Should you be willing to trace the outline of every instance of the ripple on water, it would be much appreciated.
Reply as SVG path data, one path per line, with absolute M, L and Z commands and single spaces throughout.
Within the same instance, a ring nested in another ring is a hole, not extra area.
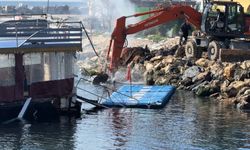
M 139 149 L 149 149 L 162 150 L 169 149 L 173 150 L 186 149 L 198 150 L 203 149 L 213 150 L 220 149 L 250 149 L 250 113 L 238 111 L 232 108 L 218 106 L 217 102 L 207 99 L 201 99 L 190 93 L 179 91 L 173 97 L 164 109 L 155 110 L 141 109 L 109 109 L 83 114 L 81 119 L 62 117 L 60 122 L 56 123 L 35 123 L 31 124 L 21 123 L 12 124 L 7 126 L 0 126 L 0 149 L 84 149 L 95 150 L 118 149 L 126 149 L 130 150 Z

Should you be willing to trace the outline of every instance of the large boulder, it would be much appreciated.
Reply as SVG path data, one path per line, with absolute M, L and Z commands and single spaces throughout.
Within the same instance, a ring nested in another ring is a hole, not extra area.
M 236 98 L 238 99 L 235 101 L 235 103 L 237 107 L 237 108 L 244 109 L 250 109 L 250 94 L 246 95 L 244 95 Z
M 245 95 L 250 94 L 250 87 L 244 87 L 242 88 L 241 88 L 237 95 L 237 97 L 242 96 L 240 95 Z
M 198 66 L 193 66 L 191 67 L 186 70 L 185 71 L 182 77 L 183 80 L 187 78 L 192 78 L 196 76 L 202 72 L 204 71 L 204 69 Z
M 183 86 L 187 87 L 193 84 L 192 79 L 193 78 L 187 78 L 183 80 L 181 80 L 179 84 L 181 85 L 179 86 Z
M 246 69 L 246 70 L 240 68 L 236 68 L 234 72 L 234 80 L 238 80 L 237 81 L 246 79 L 250 79 L 250 69 Z
M 214 64 L 208 67 L 208 68 L 210 71 L 213 77 L 213 78 L 218 79 L 223 79 L 224 68 L 222 64 L 220 63 L 214 63 Z
M 250 80 L 248 79 L 249 80 L 241 81 L 235 81 L 230 84 L 227 88 L 226 91 L 225 91 L 228 97 L 235 97 L 238 93 L 243 87 L 249 87 L 250 85 Z
M 250 60 L 248 60 L 243 62 L 242 62 L 240 66 L 241 69 L 245 70 L 250 69 Z
M 224 73 L 223 74 L 226 79 L 232 79 L 234 76 L 234 72 L 236 68 L 236 64 L 228 64 L 224 69 Z
M 199 81 L 202 80 L 211 81 L 212 80 L 211 73 L 210 71 L 204 71 L 206 72 L 202 72 L 198 74 L 198 75 L 193 78 L 193 81 L 194 83 Z
M 181 69 L 181 67 L 180 67 L 176 64 L 170 64 L 161 69 L 161 71 L 165 72 L 165 74 L 180 74 L 181 72 L 180 68 Z
M 212 65 L 214 62 L 204 58 L 201 58 L 199 59 L 194 63 L 198 66 L 205 67 L 205 68 Z
M 211 83 L 205 82 L 205 84 L 201 84 L 201 85 L 197 87 L 197 89 L 195 93 L 197 94 L 195 95 L 202 96 L 209 96 L 220 91 L 220 90 L 219 86 L 220 82 L 219 80 L 212 80 L 214 81 L 209 82 Z

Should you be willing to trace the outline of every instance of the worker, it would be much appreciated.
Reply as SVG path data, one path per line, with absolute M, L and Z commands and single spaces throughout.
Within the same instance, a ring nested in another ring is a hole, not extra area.
M 184 39 L 183 45 L 184 44 L 187 42 L 189 32 L 191 29 L 191 27 L 188 21 L 189 20 L 185 20 L 185 21 L 181 26 L 179 33 L 180 34 L 180 38 L 179 45 L 182 45 L 183 37 Z
M 217 15 L 216 19 L 213 24 L 211 28 L 213 31 L 216 27 L 223 28 L 224 26 L 224 13 L 221 12 L 220 9 L 216 9 Z M 223 24 L 219 26 L 218 24 L 220 23 Z

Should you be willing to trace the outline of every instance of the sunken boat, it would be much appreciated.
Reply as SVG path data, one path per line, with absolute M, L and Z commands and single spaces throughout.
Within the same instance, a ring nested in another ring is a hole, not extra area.
M 1 16 L 0 31 L 0 122 L 2 123 L 16 118 L 21 119 L 38 120 L 57 119 L 59 114 L 66 113 L 72 113 L 76 114 L 80 113 L 80 104 L 75 101 L 74 66 L 76 60 L 75 53 L 82 50 L 82 26 L 81 22 L 54 22 L 49 20 L 46 15 L 12 16 L 5 15 Z

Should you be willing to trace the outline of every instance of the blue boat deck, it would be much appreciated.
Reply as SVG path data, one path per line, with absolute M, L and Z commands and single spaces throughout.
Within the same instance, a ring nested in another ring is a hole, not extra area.
M 170 99 L 173 94 L 175 90 L 175 87 L 167 85 L 163 86 L 153 86 L 135 85 L 129 86 L 131 85 L 123 85 L 118 91 L 113 93 L 110 97 L 109 97 L 100 103 L 103 105 L 109 107 L 122 107 L 143 108 L 163 108 Z

